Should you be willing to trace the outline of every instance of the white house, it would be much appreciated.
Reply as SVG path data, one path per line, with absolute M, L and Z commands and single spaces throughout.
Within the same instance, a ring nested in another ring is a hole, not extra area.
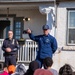
M 75 60 L 74 56 L 75 58 L 75 40 L 74 36 L 75 36 L 74 30 L 75 26 L 75 20 L 74 22 L 75 18 L 75 1 L 71 0 L 57 0 L 56 11 L 57 11 L 56 14 L 56 25 L 57 27 L 56 32 L 56 36 L 58 43 L 58 47 L 61 48 L 63 47 L 62 51 L 60 52 L 62 53 L 56 54 L 54 55 L 54 59 L 55 63 L 54 61 L 55 64 L 58 63 L 56 64 L 58 65 L 53 65 L 58 68 L 66 63 L 70 64 L 71 65 L 73 70 L 75 70 L 75 64 L 74 66 Z
M 22 34 L 23 30 L 27 30 L 25 29 L 30 28 L 32 31 L 34 35 L 42 34 L 43 33 L 42 31 L 42 27 L 44 24 L 48 24 L 49 25 L 51 30 L 50 33 L 52 35 L 55 37 L 56 37 L 58 44 L 58 49 L 59 49 L 63 48 L 62 49 L 61 53 L 56 52 L 53 56 L 53 59 L 54 63 L 52 67 L 58 70 L 59 70 L 60 67 L 66 63 L 71 64 L 69 65 L 73 66 L 73 70 L 75 70 L 75 64 L 74 66 L 75 60 L 75 37 L 74 39 L 75 33 L 74 34 L 75 30 L 75 20 L 74 22 L 75 18 L 75 1 L 71 0 L 35 0 L 37 1 L 33 0 L 0 0 L 0 21 L 7 20 L 7 19 L 10 20 L 10 25 L 6 26 L 5 25 L 5 23 L 3 27 L 1 23 L 0 29 L 1 27 L 0 32 L 1 33 L 0 36 L 1 40 L 0 40 L 1 42 L 2 40 L 3 39 L 7 37 L 7 31 L 10 29 L 14 31 L 14 38 L 19 39 L 23 37 L 23 38 L 28 39 L 29 39 L 28 35 L 25 34 L 25 35 Z M 32 47 L 31 51 L 32 49 L 37 50 L 35 49 L 33 47 L 37 48 L 36 43 L 32 43 L 32 41 L 28 41 L 28 43 L 25 43 L 26 45 L 22 47 L 23 51 L 24 51 L 30 47 L 31 47 Z M 32 57 L 29 57 L 33 54 L 29 53 L 31 54 L 28 53 L 27 55 L 22 55 L 26 57 L 28 54 L 28 58 L 24 58 L 23 58 L 23 61 L 20 59 L 22 59 L 22 58 L 21 56 L 19 60 L 23 62 L 30 62 L 32 59 L 36 59 Z M 34 53 L 32 52 L 36 57 L 36 51 Z M 21 51 L 20 54 L 25 53 Z M 26 20 L 29 18 L 31 20 Z M 1 45 L 3 43 L 0 43 L 0 47 Z M 2 56 L 1 60 L 3 58 Z M 30 45 L 31 43 L 31 46 Z M 28 60 L 30 61 L 27 61 Z M 25 61 L 24 60 L 25 59 Z

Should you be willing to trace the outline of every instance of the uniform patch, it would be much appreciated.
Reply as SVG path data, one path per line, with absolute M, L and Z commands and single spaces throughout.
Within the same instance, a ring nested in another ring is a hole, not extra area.
M 48 44 L 50 40 L 48 39 L 46 39 L 46 41 Z

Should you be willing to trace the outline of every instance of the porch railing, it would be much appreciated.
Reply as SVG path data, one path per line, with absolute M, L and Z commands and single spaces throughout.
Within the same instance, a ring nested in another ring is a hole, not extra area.
M 29 39 L 28 38 L 25 42 L 25 45 L 21 46 L 20 49 L 19 51 L 18 49 L 18 62 L 29 62 L 35 59 L 38 46 L 37 46 L 36 42 L 33 41 Z M 1 48 L 3 43 L 3 39 L 0 39 L 0 62 L 4 62 L 3 52 Z

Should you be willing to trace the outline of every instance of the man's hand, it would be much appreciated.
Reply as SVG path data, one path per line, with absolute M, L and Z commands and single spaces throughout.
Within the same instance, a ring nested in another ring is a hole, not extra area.
M 11 48 L 6 48 L 6 52 L 11 52 Z
M 29 35 L 31 32 L 31 31 L 28 27 L 27 32 Z

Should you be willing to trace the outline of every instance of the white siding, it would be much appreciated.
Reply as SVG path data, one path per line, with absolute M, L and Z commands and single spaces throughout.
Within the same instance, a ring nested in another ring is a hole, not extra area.
M 75 63 L 74 65 L 75 61 L 75 57 L 74 59 L 75 55 L 75 51 L 67 51 L 68 49 L 72 50 L 70 49 L 75 49 L 75 46 L 67 46 L 66 43 L 67 37 L 66 39 L 67 35 L 67 9 L 65 8 L 75 8 L 75 2 L 62 2 L 60 3 L 59 4 L 57 10 L 57 31 L 56 35 L 58 43 L 58 47 L 62 47 L 65 48 L 65 46 L 67 50 L 65 51 L 61 51 L 61 53 L 57 54 L 54 55 L 53 58 L 54 61 L 53 68 L 57 69 L 59 72 L 59 68 L 65 64 L 67 63 L 71 65 L 73 70 L 75 71 Z
M 65 47 L 66 46 L 67 34 L 67 8 L 75 8 L 75 2 L 61 2 L 58 7 L 57 12 L 57 38 L 59 46 L 60 47 Z M 71 47 L 73 46 L 68 46 Z
M 54 61 L 52 68 L 57 69 L 55 70 L 59 71 L 60 67 L 66 64 L 70 64 L 74 72 L 75 70 L 75 63 L 74 65 L 75 61 L 75 57 L 74 59 L 75 55 L 75 51 L 61 51 L 61 53 L 57 54 L 58 53 L 54 54 L 53 59 L 53 63 Z
M 57 38 L 59 46 L 59 47 L 63 47 L 66 43 L 66 35 L 67 27 L 66 29 L 67 25 L 67 13 L 66 8 L 60 8 L 59 6 L 57 14 Z

